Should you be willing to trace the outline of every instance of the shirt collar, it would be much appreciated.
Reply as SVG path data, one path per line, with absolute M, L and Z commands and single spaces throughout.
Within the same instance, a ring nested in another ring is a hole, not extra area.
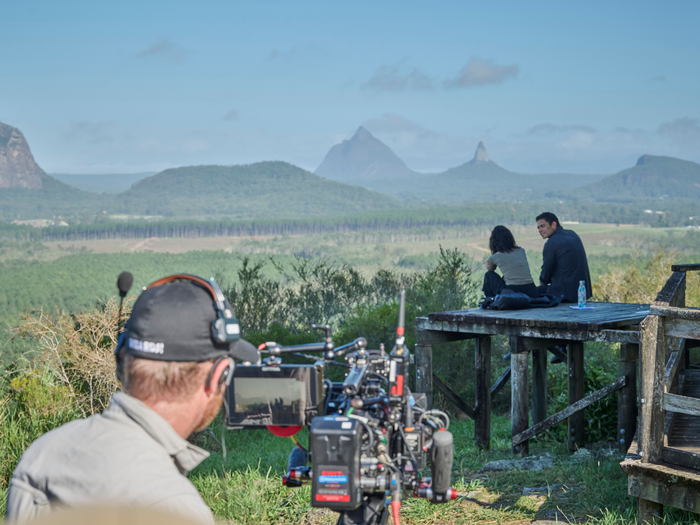
M 162 446 L 173 459 L 179 471 L 184 475 L 191 471 L 209 456 L 208 452 L 190 443 L 179 435 L 170 425 L 167 421 L 141 401 L 123 392 L 117 392 L 111 398 L 107 412 L 120 411 L 133 420 L 157 442 Z

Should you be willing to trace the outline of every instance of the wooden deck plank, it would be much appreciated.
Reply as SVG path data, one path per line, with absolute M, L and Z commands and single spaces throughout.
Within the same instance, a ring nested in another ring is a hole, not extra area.
M 638 324 L 649 312 L 649 307 L 645 305 L 617 303 L 589 303 L 595 310 L 577 310 L 570 308 L 570 304 L 564 304 L 551 308 L 499 311 L 495 310 L 471 309 L 431 313 L 428 317 L 429 321 L 506 326 L 519 326 L 523 327 L 591 331 L 614 328 Z

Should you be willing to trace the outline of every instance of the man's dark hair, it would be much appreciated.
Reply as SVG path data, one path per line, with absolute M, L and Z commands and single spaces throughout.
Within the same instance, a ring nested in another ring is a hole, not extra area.
M 536 221 L 543 219 L 550 225 L 554 222 L 556 222 L 559 227 L 561 224 L 557 216 L 554 214 L 550 212 L 544 212 L 542 213 L 536 217 Z
M 489 242 L 489 247 L 492 254 L 497 253 L 510 253 L 518 247 L 510 230 L 504 226 L 499 225 L 493 228 Z

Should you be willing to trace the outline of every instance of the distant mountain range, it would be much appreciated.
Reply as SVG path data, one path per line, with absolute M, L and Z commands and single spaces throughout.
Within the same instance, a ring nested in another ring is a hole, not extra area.
M 131 173 L 125 174 L 121 173 L 109 174 L 78 174 L 52 173 L 51 177 L 71 186 L 87 191 L 95 193 L 105 193 L 114 194 L 126 191 L 135 183 L 143 179 L 156 174 L 158 172 L 144 172 L 140 173 Z
M 81 190 L 48 175 L 36 164 L 24 136 L 16 128 L 0 123 L 0 220 L 49 218 L 101 214 L 153 215 L 169 217 L 190 217 L 271 218 L 338 215 L 354 212 L 402 208 L 420 203 L 453 205 L 474 202 L 509 202 L 565 200 L 608 202 L 644 202 L 656 199 L 700 199 L 700 164 L 669 157 L 643 155 L 635 166 L 610 176 L 561 174 L 529 175 L 512 172 L 491 161 L 482 141 L 478 144 L 473 160 L 437 174 L 423 174 L 412 171 L 392 150 L 361 127 L 351 139 L 332 147 L 315 174 L 284 162 L 266 162 L 234 166 L 195 166 L 170 169 L 144 178 L 139 174 L 131 175 L 132 186 L 123 192 L 108 194 L 107 176 L 57 175 Z M 93 189 L 101 184 L 102 194 L 91 193 L 82 189 Z M 121 191 L 128 177 L 121 176 Z

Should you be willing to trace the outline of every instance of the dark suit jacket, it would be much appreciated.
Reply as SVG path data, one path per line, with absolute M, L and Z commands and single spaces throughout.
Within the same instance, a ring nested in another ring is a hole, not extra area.
M 591 282 L 585 249 L 579 236 L 573 231 L 565 229 L 559 225 L 543 247 L 543 263 L 540 278 L 541 283 L 549 285 L 548 293 L 559 296 L 563 296 L 563 300 L 576 303 L 578 299 L 578 293 L 579 281 L 584 280 L 586 284 L 586 298 L 592 297 Z

